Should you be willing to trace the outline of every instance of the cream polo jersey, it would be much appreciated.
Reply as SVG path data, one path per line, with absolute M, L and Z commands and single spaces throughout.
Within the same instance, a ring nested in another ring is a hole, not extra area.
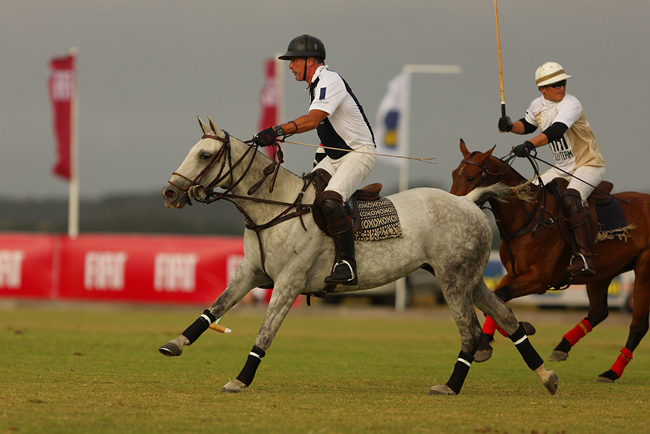
M 570 174 L 577 168 L 583 166 L 593 166 L 604 167 L 605 163 L 597 145 L 591 128 L 585 117 L 583 108 L 577 98 L 567 93 L 560 103 L 546 100 L 543 95 L 533 101 L 526 112 L 525 120 L 532 125 L 536 126 L 543 131 L 549 127 L 555 122 L 561 122 L 568 127 L 562 138 L 549 144 L 556 166 Z
M 366 145 L 375 146 L 373 132 L 361 106 L 348 85 L 337 73 L 329 70 L 327 65 L 322 65 L 317 69 L 312 78 L 312 83 L 309 89 L 311 100 L 309 110 L 317 109 L 329 114 L 316 129 L 322 144 L 326 147 L 349 150 L 353 150 Z M 348 152 L 326 149 L 327 155 L 334 160 L 345 156 Z

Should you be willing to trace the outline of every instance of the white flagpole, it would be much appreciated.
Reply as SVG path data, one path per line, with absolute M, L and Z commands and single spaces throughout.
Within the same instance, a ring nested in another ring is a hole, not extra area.
M 458 65 L 433 65 L 405 64 L 403 67 L 403 73 L 411 75 L 415 73 L 457 74 L 462 73 L 462 68 Z M 405 108 L 401 126 L 403 128 L 401 145 L 403 155 L 408 156 L 409 152 L 410 128 L 410 97 L 411 77 L 409 77 L 409 92 L 406 98 Z M 404 312 L 406 305 L 406 278 L 401 278 L 396 283 L 395 308 L 397 312 Z M 408 189 L 409 174 L 408 159 L 403 159 L 400 166 L 399 185 L 399 192 L 404 191 Z
M 73 124 L 71 128 L 70 157 L 69 205 L 69 210 L 68 233 L 69 238 L 73 239 L 77 237 L 79 233 L 79 188 L 78 165 L 78 108 L 79 96 L 76 57 L 78 53 L 78 49 L 74 47 L 70 49 L 69 54 L 75 58 L 75 70 L 72 102 L 71 103 L 71 121 Z

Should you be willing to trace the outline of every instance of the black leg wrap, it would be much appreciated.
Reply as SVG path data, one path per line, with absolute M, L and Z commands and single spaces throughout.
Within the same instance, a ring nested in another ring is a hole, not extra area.
M 524 360 L 530 369 L 534 370 L 543 365 L 543 361 L 535 349 L 534 349 L 527 336 L 523 326 L 520 324 L 516 332 L 509 336 L 522 356 Z
M 211 324 L 216 321 L 216 317 L 208 310 L 206 309 L 202 315 L 181 334 L 190 341 L 190 345 L 198 339 L 202 333 L 206 331 Z
M 262 359 L 265 355 L 265 351 L 255 346 L 254 345 L 252 350 L 249 354 L 246 362 L 244 367 L 240 373 L 236 378 L 247 386 L 251 384 L 254 378 L 257 369 Z
M 461 351 L 459 355 L 458 361 L 456 363 L 452 374 L 446 385 L 451 389 L 457 394 L 459 394 L 470 368 L 471 364 L 474 360 L 473 356 L 468 354 Z

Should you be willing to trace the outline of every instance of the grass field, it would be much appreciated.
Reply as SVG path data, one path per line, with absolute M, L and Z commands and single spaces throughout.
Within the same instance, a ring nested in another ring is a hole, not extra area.
M 613 384 L 596 384 L 596 376 L 609 368 L 626 340 L 629 314 L 614 313 L 572 351 L 567 362 L 545 364 L 560 375 L 560 387 L 556 396 L 550 396 L 507 339 L 498 336 L 492 360 L 473 365 L 460 396 L 426 396 L 430 386 L 447 382 L 459 350 L 458 333 L 445 307 L 399 315 L 383 310 L 332 310 L 321 308 L 302 308 L 290 314 L 261 365 L 252 386 L 239 394 L 220 394 L 221 387 L 240 372 L 263 318 L 263 310 L 241 309 L 228 313 L 221 323 L 234 330 L 229 336 L 209 331 L 179 358 L 166 358 L 158 353 L 157 347 L 175 337 L 201 313 L 203 307 L 174 309 L 125 306 L 100 307 L 35 305 L 0 309 L 0 433 L 430 433 L 650 433 L 650 337 L 638 348 L 622 379 Z M 580 311 L 549 312 L 518 309 L 518 318 L 532 321 L 539 331 L 531 340 L 545 360 L 564 333 L 585 315 Z

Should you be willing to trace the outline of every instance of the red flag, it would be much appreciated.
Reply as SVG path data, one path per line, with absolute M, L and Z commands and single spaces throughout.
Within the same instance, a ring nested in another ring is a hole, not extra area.
M 276 80 L 275 65 L 276 63 L 274 59 L 267 59 L 265 62 L 265 83 L 260 93 L 261 115 L 259 121 L 258 130 L 260 131 L 278 124 L 278 105 L 279 101 Z M 272 158 L 272 150 L 270 147 L 266 149 L 266 155 Z
M 53 58 L 50 62 L 51 73 L 48 84 L 49 94 L 53 109 L 54 131 L 57 143 L 57 150 L 58 160 L 53 169 L 53 173 L 69 180 L 71 179 L 71 146 L 73 123 L 73 104 L 75 93 L 75 55 L 67 55 L 69 56 L 58 58 Z
M 278 91 L 276 86 L 275 61 L 274 59 L 267 59 L 265 62 L 266 71 L 265 76 L 265 83 L 263 88 L 260 93 L 260 101 L 262 110 L 259 122 L 259 131 L 276 125 L 278 121 Z

